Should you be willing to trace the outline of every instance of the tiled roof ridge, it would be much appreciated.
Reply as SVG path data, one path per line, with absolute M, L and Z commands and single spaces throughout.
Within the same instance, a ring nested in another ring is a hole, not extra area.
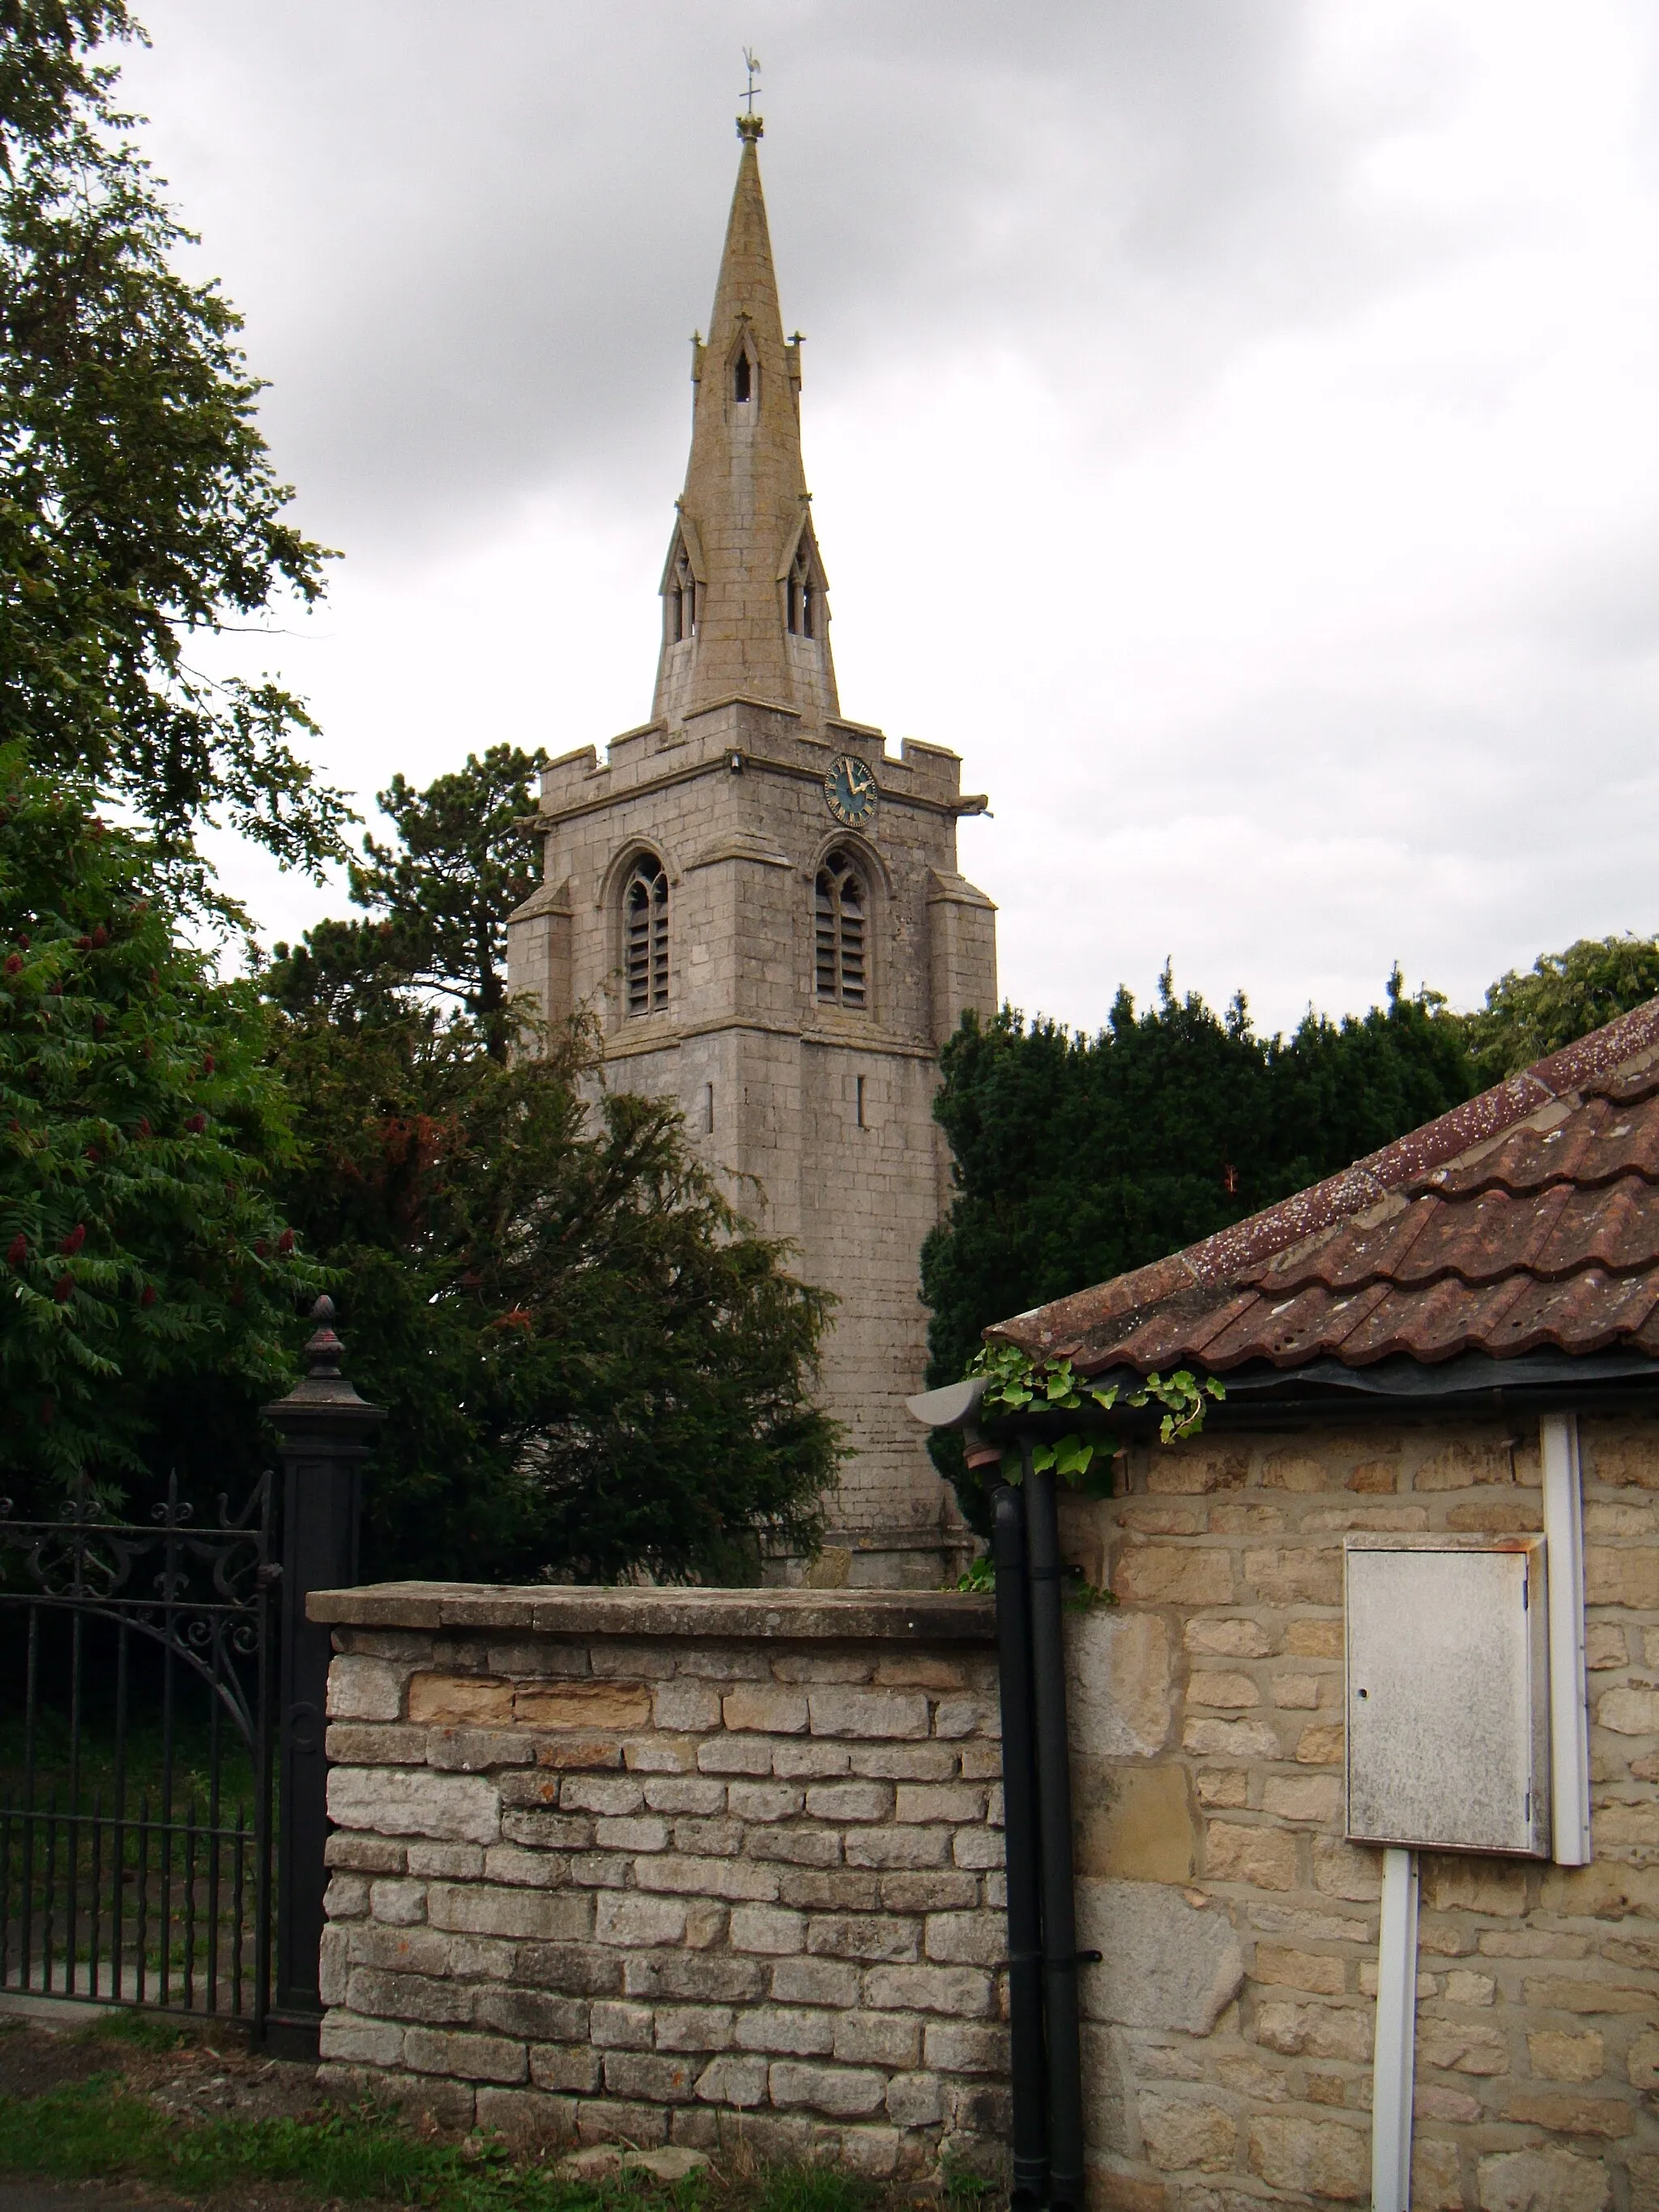
M 1410 1183 L 1480 1152 L 1548 1105 L 1570 1105 L 1659 1043 L 1659 997 L 1628 1012 L 1316 1184 L 1161 1260 L 1117 1278 L 1103 1298 L 1098 1288 L 1076 1294 L 1090 1300 L 1090 1326 L 1121 1319 L 1184 1292 L 1216 1290 L 1239 1282 L 1243 1272 L 1395 1197 Z M 1056 1353 L 1065 1351 L 1065 1311 L 1071 1300 L 1060 1300 L 1044 1310 L 1051 1323 L 1050 1344 Z M 987 1333 L 998 1336 L 1027 1316 Z

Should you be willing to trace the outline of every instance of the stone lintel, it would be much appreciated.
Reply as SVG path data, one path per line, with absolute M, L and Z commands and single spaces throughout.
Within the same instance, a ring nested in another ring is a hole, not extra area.
M 994 1606 L 990 1597 L 963 1593 L 872 1590 L 631 1589 L 404 1582 L 313 1592 L 307 1601 L 309 1619 L 336 1626 L 418 1629 L 518 1629 L 548 1634 L 811 1641 L 895 1641 L 990 1644 L 995 1640 Z

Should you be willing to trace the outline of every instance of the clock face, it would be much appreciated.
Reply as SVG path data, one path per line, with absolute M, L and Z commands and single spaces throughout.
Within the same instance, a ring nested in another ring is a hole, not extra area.
M 873 823 L 877 806 L 878 789 L 873 772 L 854 756 L 843 755 L 836 760 L 825 775 L 824 784 L 827 803 L 833 816 L 848 828 L 866 829 Z

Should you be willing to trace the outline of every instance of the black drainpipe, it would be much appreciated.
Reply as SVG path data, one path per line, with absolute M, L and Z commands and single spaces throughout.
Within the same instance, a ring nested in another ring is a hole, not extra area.
M 1043 1979 L 1048 2101 L 1049 2203 L 1054 2212 L 1082 2212 L 1085 2167 L 1070 1779 L 1061 1607 L 1061 1564 L 1053 1470 L 1034 1473 L 1030 1439 L 1021 1440 L 1028 1565 L 1042 1914 Z
M 1043 1990 L 1037 1800 L 1033 1722 L 1030 1612 L 1024 1517 L 1018 1492 L 1000 1480 L 991 1492 L 1002 1732 L 1001 1759 L 1004 1792 L 1012 2118 L 1012 2212 L 1027 2212 L 1048 2202 L 1048 2167 L 1043 2024 Z

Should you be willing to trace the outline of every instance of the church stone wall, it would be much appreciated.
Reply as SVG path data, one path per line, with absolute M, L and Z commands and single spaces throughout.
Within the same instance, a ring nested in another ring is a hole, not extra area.
M 517 2148 L 623 2140 L 783 2158 L 831 2154 L 872 2177 L 927 2178 L 947 2153 L 1000 2170 L 1007 2121 L 1004 1910 L 992 1607 L 984 1599 L 796 1593 L 509 1590 L 407 1585 L 321 1595 L 312 1612 L 338 1623 L 328 1697 L 331 1878 L 323 1948 L 323 2081 L 337 2093 L 387 2094 L 450 2125 L 497 2130 Z

